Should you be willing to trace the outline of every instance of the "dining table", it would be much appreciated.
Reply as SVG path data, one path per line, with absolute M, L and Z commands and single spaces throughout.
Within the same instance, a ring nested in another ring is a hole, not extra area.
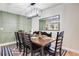
M 42 54 L 41 52 L 42 56 L 44 56 L 44 47 L 49 44 L 55 41 L 56 41 L 54 37 L 31 37 L 31 41 L 36 44 L 41 46 L 41 50 Z

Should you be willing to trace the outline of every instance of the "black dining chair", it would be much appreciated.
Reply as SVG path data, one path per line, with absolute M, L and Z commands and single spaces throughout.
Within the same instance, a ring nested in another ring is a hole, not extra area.
M 24 32 L 18 32 L 19 40 L 19 50 L 21 53 L 23 46 L 24 48 L 23 44 L 23 40 L 22 33 Z
M 39 35 L 39 31 L 34 31 L 33 34 Z
M 19 43 L 19 39 L 18 32 L 14 32 L 16 40 L 16 45 L 18 49 Z
M 27 56 L 28 52 L 28 48 L 29 50 L 30 48 L 31 56 L 35 56 L 36 52 L 38 54 L 36 55 L 41 55 L 41 47 L 40 46 L 33 43 L 32 43 L 30 34 L 23 34 L 24 37 L 23 42 L 25 48 L 24 53 L 25 51 Z
M 49 33 L 45 32 L 41 32 L 41 35 L 46 35 L 48 37 L 52 37 L 52 32 Z
M 49 47 L 48 50 L 49 55 L 58 56 L 62 56 L 62 45 L 63 39 L 64 31 L 60 32 L 61 33 L 57 32 L 57 36 L 56 40 L 55 47 Z

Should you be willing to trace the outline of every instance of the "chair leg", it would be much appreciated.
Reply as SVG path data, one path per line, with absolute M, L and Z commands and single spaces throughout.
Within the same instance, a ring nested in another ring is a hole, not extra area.
M 40 55 L 42 56 L 42 51 L 40 51 Z
M 31 56 L 33 56 L 33 52 L 31 52 Z
M 27 47 L 25 48 L 26 50 L 26 57 L 27 55 Z
M 34 53 L 31 49 L 31 56 L 34 56 Z
M 23 56 L 25 53 L 25 47 L 24 45 L 23 52 Z
M 61 47 L 60 49 L 60 52 L 59 53 L 61 57 Z
M 18 49 L 18 41 L 16 44 L 16 45 Z
M 19 50 L 21 53 L 21 44 L 19 42 Z

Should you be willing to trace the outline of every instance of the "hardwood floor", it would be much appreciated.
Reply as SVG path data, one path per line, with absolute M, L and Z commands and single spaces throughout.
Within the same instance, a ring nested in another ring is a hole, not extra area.
M 79 53 L 69 51 L 64 55 L 67 56 L 79 56 Z

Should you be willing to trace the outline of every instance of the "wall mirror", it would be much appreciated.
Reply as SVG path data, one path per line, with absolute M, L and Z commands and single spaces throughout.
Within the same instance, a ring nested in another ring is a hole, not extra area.
M 54 15 L 54 16 L 43 18 L 42 17 L 39 21 L 39 30 L 44 31 L 42 30 L 47 31 L 59 31 L 60 29 L 60 15 Z

